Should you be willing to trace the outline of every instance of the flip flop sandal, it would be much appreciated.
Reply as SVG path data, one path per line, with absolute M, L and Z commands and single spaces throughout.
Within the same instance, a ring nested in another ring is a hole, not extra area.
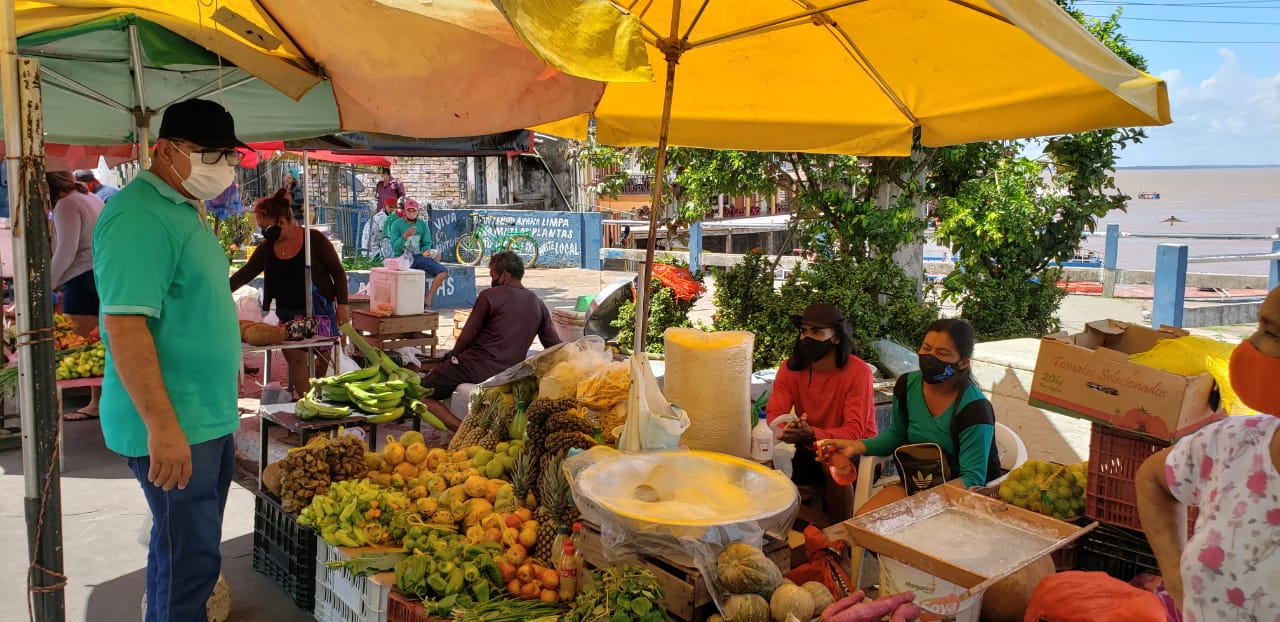
M 80 409 L 64 416 L 64 421 L 78 421 L 98 419 L 100 415 L 90 413 Z

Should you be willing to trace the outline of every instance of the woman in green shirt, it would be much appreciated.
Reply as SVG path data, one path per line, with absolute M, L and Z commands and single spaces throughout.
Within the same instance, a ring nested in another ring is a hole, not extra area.
M 950 473 L 955 474 L 969 487 L 984 485 L 1001 473 L 994 447 L 994 414 L 990 401 L 970 379 L 970 362 L 975 346 L 974 330 L 966 321 L 957 319 L 939 319 L 930 326 L 918 351 L 920 369 L 899 377 L 894 391 L 893 410 L 889 428 L 875 437 L 865 440 L 824 439 L 820 444 L 833 446 L 852 459 L 862 455 L 890 456 L 902 445 L 920 443 L 936 443 L 946 456 Z M 904 487 L 891 486 L 878 493 L 856 511 L 860 514 L 906 497 Z

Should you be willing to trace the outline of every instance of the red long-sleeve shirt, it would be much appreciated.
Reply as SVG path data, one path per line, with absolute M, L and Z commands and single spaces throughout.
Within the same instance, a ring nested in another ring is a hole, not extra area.
M 767 420 L 771 423 L 778 417 L 794 410 L 797 416 L 807 414 L 808 424 L 813 428 L 816 438 L 866 439 L 877 435 L 872 372 L 866 363 L 857 356 L 850 355 L 843 368 L 824 373 L 815 372 L 810 369 L 792 371 L 784 365 L 779 368 L 774 381 L 773 391 L 766 406 Z

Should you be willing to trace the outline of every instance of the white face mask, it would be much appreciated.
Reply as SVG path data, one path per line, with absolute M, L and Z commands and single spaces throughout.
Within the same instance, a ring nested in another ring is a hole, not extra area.
M 217 197 L 233 183 L 235 176 L 235 168 L 228 165 L 226 161 L 222 160 L 212 165 L 204 164 L 201 153 L 196 152 L 189 154 L 190 168 L 190 174 L 182 183 L 183 188 L 192 196 L 201 200 L 209 200 Z

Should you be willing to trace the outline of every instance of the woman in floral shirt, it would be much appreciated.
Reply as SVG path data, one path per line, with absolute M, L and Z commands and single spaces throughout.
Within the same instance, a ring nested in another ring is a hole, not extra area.
M 1280 392 L 1280 288 L 1271 292 L 1259 312 L 1259 330 L 1237 347 L 1231 358 L 1231 382 L 1243 402 L 1264 415 L 1232 418 L 1207 426 L 1147 460 L 1136 475 L 1140 518 L 1162 571 L 1166 587 L 1188 622 L 1243 621 L 1280 622 Z M 1182 505 L 1196 505 L 1200 509 L 1193 536 L 1184 543 L 1185 515 Z

